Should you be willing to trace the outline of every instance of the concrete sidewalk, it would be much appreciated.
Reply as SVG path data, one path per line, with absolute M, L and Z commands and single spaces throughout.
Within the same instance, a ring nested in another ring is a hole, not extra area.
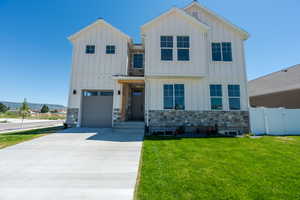
M 69 129 L 59 133 L 53 134 L 0 150 L 0 200 L 17 200 L 21 199 L 40 200 L 95 200 L 132 200 L 136 181 L 143 138 L 143 132 L 138 130 L 124 130 L 112 131 L 112 129 Z

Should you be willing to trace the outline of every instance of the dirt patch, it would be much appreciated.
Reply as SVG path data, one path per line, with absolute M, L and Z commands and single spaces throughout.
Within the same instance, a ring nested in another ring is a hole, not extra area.
M 276 137 L 277 140 L 283 142 L 288 143 L 293 142 L 296 140 L 294 138 L 286 137 Z

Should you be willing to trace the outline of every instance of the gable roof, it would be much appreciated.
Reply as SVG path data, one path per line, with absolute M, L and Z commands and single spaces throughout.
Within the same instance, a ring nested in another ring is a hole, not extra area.
M 191 7 L 194 6 L 196 6 L 205 11 L 211 15 L 215 17 L 222 22 L 235 30 L 242 35 L 245 40 L 249 38 L 250 36 L 250 34 L 241 28 L 235 25 L 226 19 L 220 16 L 213 11 L 205 7 L 196 1 L 191 2 L 188 6 L 183 9 L 186 10 Z
M 121 31 L 105 21 L 104 19 L 98 19 L 97 21 L 89 25 L 72 35 L 67 38 L 72 41 L 76 39 L 78 37 L 83 33 L 98 25 L 102 25 L 106 26 L 110 28 L 122 37 L 126 38 L 127 40 L 131 40 L 131 38 L 127 35 Z
M 141 27 L 142 30 L 144 30 L 152 25 L 156 24 L 159 21 L 163 18 L 169 15 L 169 14 L 176 13 L 180 16 L 188 20 L 193 24 L 198 26 L 206 31 L 210 29 L 210 27 L 205 24 L 202 23 L 193 17 L 191 16 L 181 9 L 174 7 L 168 11 L 159 16 L 148 22 Z
M 280 92 L 293 90 L 300 89 L 300 64 L 269 74 L 253 80 L 249 81 L 248 85 L 249 89 L 249 96 L 258 96 L 263 95 Z

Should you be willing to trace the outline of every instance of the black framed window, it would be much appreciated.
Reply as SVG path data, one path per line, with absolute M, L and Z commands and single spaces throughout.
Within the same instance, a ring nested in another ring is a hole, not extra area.
M 169 109 L 184 110 L 185 108 L 185 101 L 184 97 L 185 95 L 184 88 L 184 84 L 167 84 L 165 85 L 164 86 L 164 109 Z
M 161 60 L 164 61 L 172 61 L 173 59 L 173 36 L 161 36 L 160 39 L 161 55 Z
M 232 47 L 231 42 L 224 42 L 220 43 L 212 43 L 211 47 L 212 49 L 212 60 L 214 61 L 218 61 L 231 62 L 233 60 L 232 57 Z
M 115 49 L 116 49 L 115 45 L 107 45 L 106 48 L 106 54 L 115 54 Z
M 240 85 L 228 85 L 228 89 L 229 105 L 229 109 L 232 110 L 239 110 L 241 109 L 240 100 Z
M 223 109 L 222 94 L 222 85 L 210 85 L 210 89 L 211 105 L 211 109 L 214 110 L 221 110 Z
M 133 68 L 143 68 L 144 64 L 144 55 L 142 54 L 134 54 L 133 57 Z
M 189 51 L 190 45 L 190 41 L 189 36 L 177 36 L 177 60 L 180 61 L 189 61 L 190 59 Z
M 86 45 L 86 48 L 85 53 L 88 54 L 95 54 L 95 45 Z

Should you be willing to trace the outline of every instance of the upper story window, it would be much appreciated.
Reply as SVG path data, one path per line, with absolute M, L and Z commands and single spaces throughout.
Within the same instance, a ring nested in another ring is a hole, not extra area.
M 164 61 L 172 61 L 173 59 L 173 36 L 161 36 L 160 39 L 161 55 L 161 60 Z
M 222 85 L 210 85 L 210 89 L 211 105 L 211 109 L 214 110 L 221 110 L 223 109 L 222 96 Z
M 88 54 L 95 54 L 95 45 L 86 45 L 86 49 L 85 53 Z
M 142 54 L 134 54 L 133 57 L 133 68 L 143 68 L 144 64 L 144 55 Z
M 107 45 L 106 48 L 106 54 L 115 54 L 115 46 L 113 45 Z
M 184 84 L 168 84 L 164 85 L 164 109 L 170 109 L 183 110 L 185 109 L 184 96 Z
M 189 55 L 190 41 L 189 36 L 177 36 L 177 57 L 178 61 L 188 61 L 190 60 Z
M 228 85 L 228 89 L 229 105 L 229 109 L 232 110 L 239 110 L 241 109 L 240 102 L 240 85 Z
M 232 47 L 231 42 L 223 42 L 221 43 L 212 43 L 212 60 L 215 61 L 220 61 L 231 62 L 232 60 Z

